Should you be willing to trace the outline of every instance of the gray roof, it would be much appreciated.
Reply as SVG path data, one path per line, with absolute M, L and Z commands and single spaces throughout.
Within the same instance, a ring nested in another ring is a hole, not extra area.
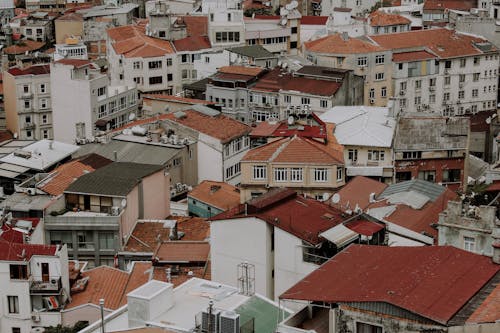
M 427 117 L 415 117 L 401 118 L 398 123 L 396 133 L 394 149 L 398 151 L 448 150 L 465 149 L 467 146 L 467 142 L 469 130 L 469 119 L 461 117 L 452 118 L 442 117 L 435 117 L 429 116 Z
M 144 144 L 133 142 L 121 141 L 112 139 L 108 144 L 88 144 L 80 146 L 80 150 L 72 157 L 80 157 L 92 153 L 96 153 L 109 159 L 114 160 L 114 153 L 116 150 L 119 163 L 120 162 L 127 162 L 142 163 L 147 162 L 148 164 L 161 165 L 165 165 L 179 153 L 179 149 L 153 145 Z
M 390 185 L 380 194 L 378 198 L 385 198 L 394 194 L 406 192 L 416 192 L 426 196 L 433 202 L 445 191 L 445 187 L 442 186 L 435 183 L 430 182 L 418 179 L 414 179 L 412 180 L 406 181 Z
M 155 165 L 124 162 L 114 162 L 91 173 L 83 175 L 70 185 L 65 191 L 65 193 L 76 193 L 95 194 L 109 196 L 125 196 L 132 191 L 132 190 L 141 179 L 158 171 L 164 168 L 163 166 Z
M 264 48 L 263 46 L 259 45 L 252 45 L 248 46 L 236 47 L 228 49 L 228 51 L 239 54 L 245 56 L 257 59 L 270 58 L 275 58 L 276 56 L 271 52 Z

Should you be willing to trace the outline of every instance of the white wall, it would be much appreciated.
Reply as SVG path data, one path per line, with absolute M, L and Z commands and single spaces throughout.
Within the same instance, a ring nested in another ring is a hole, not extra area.
M 229 66 L 229 56 L 228 51 L 224 52 L 220 50 L 218 51 L 208 51 L 201 54 L 200 60 L 195 60 L 193 64 L 194 69 L 197 71 L 197 79 L 200 80 L 216 73 L 218 68 L 225 66 Z M 208 58 L 208 62 L 206 62 L 206 58 Z
M 201 182 L 205 180 L 223 181 L 223 157 L 222 146 L 219 141 L 214 138 L 200 132 L 197 144 L 198 158 L 198 181 Z
M 211 271 L 212 280 L 237 287 L 237 266 L 242 263 L 246 262 L 255 265 L 255 292 L 270 298 L 274 297 L 269 293 L 273 290 L 269 283 L 269 279 L 272 269 L 269 257 L 271 246 L 271 229 L 266 222 L 253 217 L 239 219 L 216 221 L 211 222 L 210 230 L 211 240 L 211 258 L 212 262 Z

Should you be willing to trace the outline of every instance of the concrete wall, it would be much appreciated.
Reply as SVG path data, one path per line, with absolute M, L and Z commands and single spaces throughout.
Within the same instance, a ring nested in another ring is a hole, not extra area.
M 101 315 L 99 306 L 92 304 L 84 304 L 84 305 L 62 311 L 61 314 L 62 319 L 61 320 L 63 326 L 73 326 L 79 321 L 87 321 L 91 324 L 101 319 Z M 112 312 L 108 310 L 104 310 L 104 315 L 105 317 Z
M 65 43 L 65 38 L 72 36 L 83 36 L 83 21 L 75 21 L 59 20 L 55 19 L 55 24 L 56 44 L 61 44 Z
M 170 215 L 170 176 L 161 170 L 145 178 L 142 181 L 144 208 L 144 219 L 164 219 Z

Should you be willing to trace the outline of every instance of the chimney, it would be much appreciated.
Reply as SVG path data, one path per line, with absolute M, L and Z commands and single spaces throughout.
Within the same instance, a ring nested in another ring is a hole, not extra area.
M 117 151 L 113 151 L 113 158 L 116 163 L 118 160 L 118 156 Z
M 341 37 L 343 41 L 347 41 L 349 40 L 349 36 L 347 32 L 345 32 L 345 31 L 341 33 Z
M 168 283 L 171 283 L 172 282 L 171 273 L 171 268 L 166 268 L 166 279 Z

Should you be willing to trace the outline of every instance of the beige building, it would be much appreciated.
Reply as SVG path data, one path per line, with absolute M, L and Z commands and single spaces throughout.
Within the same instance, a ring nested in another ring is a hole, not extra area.
M 82 15 L 75 13 L 70 13 L 60 17 L 55 20 L 55 32 L 56 44 L 60 44 L 65 42 L 66 38 L 73 36 L 83 36 L 84 26 L 84 21 Z
M 282 187 L 292 188 L 298 192 L 320 199 L 324 198 L 325 194 L 330 194 L 345 183 L 343 158 L 341 152 L 335 150 L 331 147 L 310 139 L 295 136 L 287 138 L 282 138 L 251 150 L 241 159 L 241 170 L 242 174 L 240 187 L 241 195 L 241 202 L 245 202 L 250 199 L 266 192 L 271 188 Z
M 4 98 L 4 104 L 6 116 L 7 129 L 17 135 L 18 139 L 27 140 L 53 139 L 52 118 L 52 112 L 50 88 L 50 66 L 46 64 L 42 65 L 36 65 L 26 68 L 21 68 L 15 67 L 4 72 L 3 76 Z
M 392 73 L 392 51 L 360 38 L 351 38 L 346 33 L 330 35 L 316 40 L 304 43 L 304 54 L 307 58 L 318 66 L 322 66 L 354 70 L 354 75 L 365 76 L 364 105 L 381 106 L 386 106 L 389 99 L 392 95 L 392 87 L 391 83 Z

